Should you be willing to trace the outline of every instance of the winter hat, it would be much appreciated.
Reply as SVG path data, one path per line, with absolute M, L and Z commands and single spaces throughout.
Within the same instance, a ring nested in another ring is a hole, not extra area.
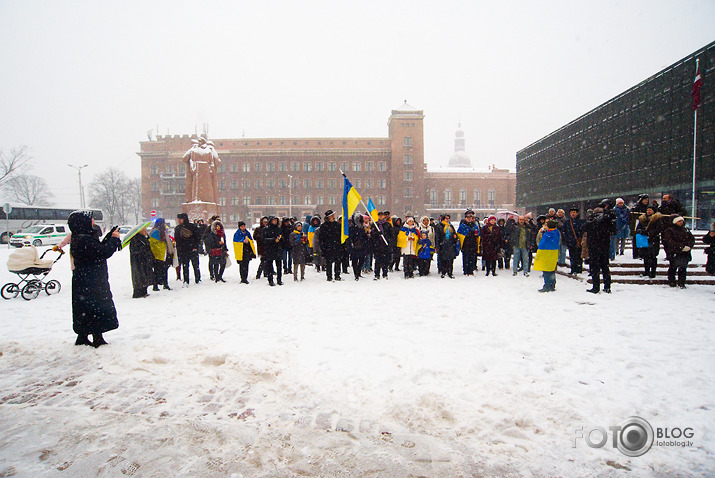
M 569 210 L 569 212 L 573 211 L 580 212 L 580 209 L 577 207 L 571 207 Z
M 465 217 L 470 216 L 470 215 L 473 216 L 475 215 L 474 211 L 470 209 L 467 209 L 465 213 Z
M 616 204 L 622 203 L 626 204 L 625 203 L 624 199 L 619 197 L 619 198 L 616 199 Z
M 331 216 L 334 215 L 334 211 L 329 209 L 329 210 L 326 211 L 324 215 L 325 219 L 326 219 Z
M 88 210 L 79 210 L 71 213 L 68 218 L 68 225 L 71 232 L 76 235 L 81 234 L 92 234 L 92 212 Z
M 239 221 L 238 224 L 238 228 L 242 227 L 240 226 L 244 226 L 246 225 L 244 221 Z
M 673 219 L 673 224 L 676 224 L 681 221 L 685 221 L 683 217 L 682 216 L 678 216 Z
M 549 220 L 546 224 L 548 229 L 556 229 L 558 226 L 558 222 L 552 219 L 553 220 Z

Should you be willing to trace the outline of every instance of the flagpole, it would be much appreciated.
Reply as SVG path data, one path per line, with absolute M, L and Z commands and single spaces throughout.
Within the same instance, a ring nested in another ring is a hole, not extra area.
M 692 186 L 692 198 L 691 207 L 692 225 L 691 229 L 695 231 L 697 226 L 696 217 L 696 152 L 697 144 L 696 140 L 697 136 L 697 106 L 700 105 L 695 105 L 694 116 L 693 147 L 693 163 Z M 699 72 L 699 59 L 696 59 L 696 82 L 697 80 L 697 76 Z
M 367 214 L 370 219 L 380 233 L 381 236 L 386 245 L 389 245 L 388 241 L 387 241 L 379 227 L 372 216 L 372 215 L 368 209 L 361 197 L 360 202 L 363 206 L 367 212 Z

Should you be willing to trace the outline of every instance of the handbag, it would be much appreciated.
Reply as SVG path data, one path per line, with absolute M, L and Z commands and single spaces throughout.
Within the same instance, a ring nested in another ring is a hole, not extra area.
M 636 234 L 635 239 L 636 237 L 636 248 L 645 248 L 649 247 L 649 243 L 648 236 L 643 234 Z

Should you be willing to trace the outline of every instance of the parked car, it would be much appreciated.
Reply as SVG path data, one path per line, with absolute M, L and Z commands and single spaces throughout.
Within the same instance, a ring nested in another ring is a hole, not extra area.
M 62 241 L 70 231 L 66 224 L 37 224 L 14 234 L 10 239 L 10 245 L 17 247 L 21 247 L 31 245 L 36 247 L 57 244 Z

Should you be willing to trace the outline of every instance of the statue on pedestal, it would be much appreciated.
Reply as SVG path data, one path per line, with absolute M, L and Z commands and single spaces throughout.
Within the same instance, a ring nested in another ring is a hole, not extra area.
M 188 214 L 191 220 L 202 219 L 218 214 L 218 186 L 217 169 L 220 159 L 213 143 L 202 136 L 197 140 L 192 140 L 192 147 L 184 154 L 183 159 L 186 163 L 185 202 L 183 206 L 184 211 Z

